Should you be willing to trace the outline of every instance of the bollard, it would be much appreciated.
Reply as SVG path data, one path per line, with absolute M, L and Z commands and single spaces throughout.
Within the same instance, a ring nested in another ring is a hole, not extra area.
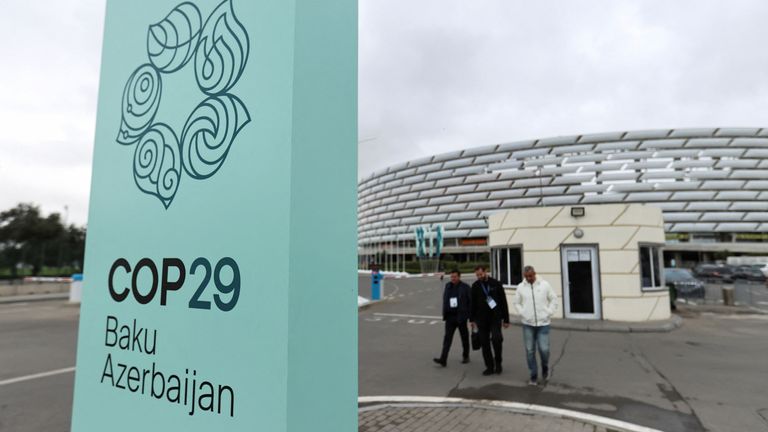
M 69 303 L 80 303 L 82 296 L 82 288 L 83 274 L 73 274 L 71 278 L 71 283 L 69 297 Z
M 734 306 L 735 304 L 735 291 L 733 287 L 730 287 L 722 286 L 723 304 L 727 306 Z
M 383 283 L 384 275 L 377 270 L 373 270 L 371 274 L 371 300 L 381 300 L 383 293 Z

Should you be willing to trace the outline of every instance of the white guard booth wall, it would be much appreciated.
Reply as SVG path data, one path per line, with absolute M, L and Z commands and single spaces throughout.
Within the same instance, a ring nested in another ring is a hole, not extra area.
M 663 263 L 661 250 L 665 241 L 664 223 L 661 210 L 652 206 L 637 204 L 608 204 L 585 206 L 555 206 L 517 209 L 500 212 L 489 216 L 489 245 L 493 252 L 515 247 L 521 249 L 522 265 L 530 265 L 535 268 L 539 277 L 548 281 L 559 295 L 558 317 L 596 319 L 636 322 L 662 320 L 670 318 L 670 298 L 663 279 Z M 586 290 L 586 298 L 579 298 L 578 283 L 579 277 L 591 286 L 592 291 Z M 510 303 L 516 287 L 508 284 L 507 293 Z M 498 265 L 491 265 L 498 277 Z

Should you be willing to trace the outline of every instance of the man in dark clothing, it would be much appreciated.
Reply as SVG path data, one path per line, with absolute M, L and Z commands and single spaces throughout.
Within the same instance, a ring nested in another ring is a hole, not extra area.
M 484 266 L 479 266 L 474 270 L 477 280 L 473 284 L 471 290 L 471 304 L 470 323 L 473 329 L 477 327 L 482 345 L 482 351 L 486 368 L 482 375 L 500 374 L 502 370 L 502 345 L 503 339 L 501 327 L 508 328 L 510 322 L 506 295 L 502 283 L 488 276 Z
M 443 296 L 443 319 L 445 322 L 445 332 L 441 356 L 432 360 L 445 368 L 448 355 L 456 329 L 458 329 L 461 337 L 463 352 L 463 363 L 469 363 L 469 335 L 467 325 L 471 308 L 471 294 L 469 286 L 460 280 L 460 272 L 457 270 L 452 270 L 450 277 L 451 281 L 445 285 Z

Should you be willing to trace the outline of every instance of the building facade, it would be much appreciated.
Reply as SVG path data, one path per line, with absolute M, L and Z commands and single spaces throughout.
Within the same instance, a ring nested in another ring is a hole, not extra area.
M 616 132 L 529 140 L 462 150 L 421 158 L 383 169 L 361 180 L 358 187 L 358 251 L 362 268 L 375 259 L 393 270 L 401 269 L 416 256 L 416 228 L 441 226 L 443 240 L 442 254 L 459 260 L 490 259 L 488 217 L 499 211 L 537 207 L 624 203 L 648 204 L 663 211 L 666 259 L 682 265 L 718 258 L 726 254 L 764 254 L 768 247 L 768 128 L 698 128 Z

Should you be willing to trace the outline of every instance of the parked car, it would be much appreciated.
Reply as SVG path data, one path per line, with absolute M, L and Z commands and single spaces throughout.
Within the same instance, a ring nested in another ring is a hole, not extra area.
M 766 276 L 761 270 L 760 266 L 752 265 L 743 265 L 737 267 L 733 275 L 733 279 L 737 280 L 741 280 L 761 282 L 766 282 Z
M 719 280 L 726 283 L 731 283 L 733 280 L 734 268 L 726 265 L 710 264 L 699 264 L 694 269 L 693 274 L 698 278 L 712 280 Z
M 705 288 L 704 283 L 696 278 L 690 270 L 679 268 L 665 268 L 664 271 L 665 280 L 667 285 L 675 290 L 677 297 L 686 298 L 705 298 Z
M 768 277 L 768 263 L 764 264 L 762 264 L 756 265 L 761 272 L 767 277 Z

